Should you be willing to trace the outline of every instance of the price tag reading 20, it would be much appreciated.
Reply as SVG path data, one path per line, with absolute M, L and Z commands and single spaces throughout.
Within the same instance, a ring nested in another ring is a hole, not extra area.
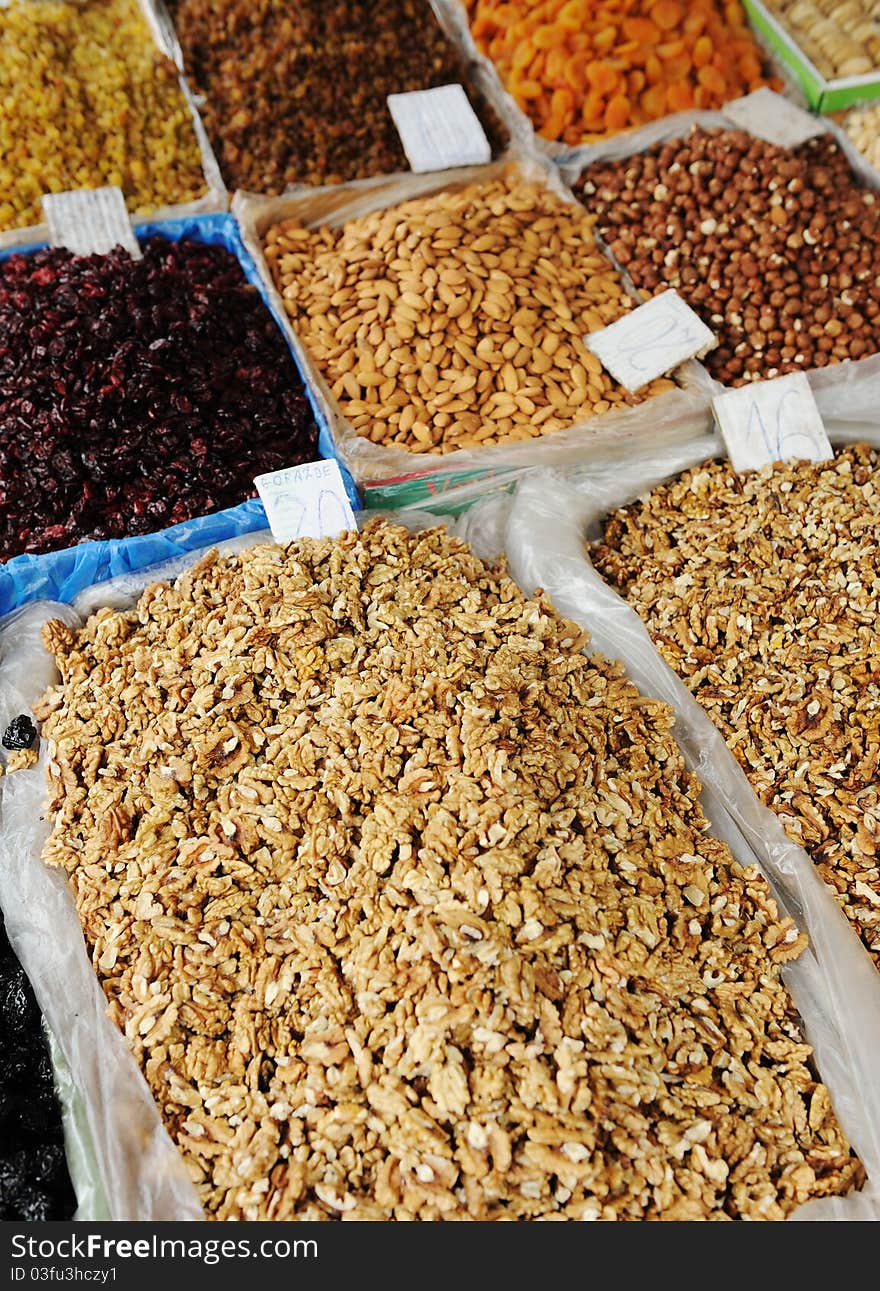
M 675 291 L 670 289 L 640 305 L 607 327 L 583 337 L 586 347 L 599 358 L 606 370 L 630 392 L 635 392 L 654 379 L 668 373 L 687 359 L 706 353 L 718 343 L 712 332 Z
M 767 464 L 801 459 L 817 462 L 832 459 L 833 451 L 805 373 L 792 374 L 749 384 L 716 397 L 712 406 L 735 472 L 758 469 Z
M 284 544 L 303 537 L 336 537 L 342 532 L 358 528 L 346 493 L 338 463 L 332 460 L 323 460 L 283 469 L 258 476 L 254 481 L 264 506 L 275 542 Z

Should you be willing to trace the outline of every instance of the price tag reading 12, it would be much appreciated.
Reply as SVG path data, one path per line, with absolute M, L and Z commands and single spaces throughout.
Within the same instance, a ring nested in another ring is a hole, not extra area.
M 358 528 L 346 493 L 338 464 L 331 459 L 288 468 L 258 476 L 254 481 L 265 508 L 273 538 L 282 545 L 303 537 L 336 537 L 342 532 Z
M 716 397 L 712 406 L 733 467 L 737 473 L 756 469 L 776 461 L 805 460 L 818 462 L 832 459 L 833 451 L 805 373 L 794 373 L 780 377 L 749 384 Z
M 716 345 L 717 341 L 712 332 L 674 290 L 670 289 L 649 300 L 607 327 L 583 337 L 586 347 L 599 358 L 606 370 L 630 392 L 635 392 L 652 380 L 669 372 L 685 360 L 705 353 Z

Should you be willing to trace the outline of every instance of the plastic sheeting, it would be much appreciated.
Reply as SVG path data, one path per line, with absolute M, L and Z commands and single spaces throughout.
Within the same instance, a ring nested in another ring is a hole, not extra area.
M 592 633 L 592 647 L 622 660 L 639 688 L 670 703 L 677 713 L 676 734 L 690 764 L 704 782 L 704 806 L 714 834 L 726 840 L 739 861 L 760 864 L 784 908 L 810 935 L 810 948 L 785 973 L 840 1119 L 868 1170 L 869 1182 L 859 1194 L 808 1203 L 796 1215 L 807 1220 L 880 1218 L 880 1082 L 875 1069 L 880 1046 L 880 977 L 801 849 L 788 841 L 775 815 L 759 803 L 715 728 L 655 651 L 635 613 L 599 579 L 585 555 L 584 537 L 591 517 L 608 509 L 616 477 L 617 495 L 640 485 L 632 472 L 624 481 L 618 468 L 592 488 L 584 480 L 578 489 L 552 472 L 535 471 L 521 481 L 515 496 L 499 493 L 478 503 L 452 527 L 485 558 L 505 553 L 512 574 L 527 593 L 544 586 L 562 613 L 580 622 Z M 114 1219 L 198 1218 L 198 1203 L 137 1066 L 104 1013 L 102 994 L 88 960 L 74 905 L 64 876 L 39 861 L 50 824 L 43 819 L 45 784 L 43 764 L 0 781 L 0 895 L 12 944 L 27 971 L 68 1066 L 81 1105 L 68 1108 L 78 1139 L 79 1219 L 92 1218 L 103 1196 Z M 28 707 L 50 680 L 53 665 L 37 639 L 40 625 L 50 616 L 76 622 L 72 608 L 39 603 L 14 614 L 0 637 L 0 721 Z M 77 604 L 83 614 L 103 605 L 130 604 L 147 582 L 179 572 L 200 554 L 192 551 L 169 566 L 135 573 L 83 593 Z M 678 449 L 657 469 L 680 470 L 695 451 Z M 436 522 L 436 516 L 412 514 L 404 521 L 415 530 Z M 253 532 L 228 545 L 236 549 L 269 536 Z M 717 442 L 710 438 L 699 446 L 711 454 Z M 62 1098 L 70 1099 L 70 1084 L 62 1085 Z
M 523 179 L 539 181 L 569 204 L 576 201 L 553 164 L 537 156 L 524 154 L 518 158 L 488 165 L 419 175 L 403 174 L 320 188 L 299 187 L 276 199 L 237 193 L 231 206 L 239 221 L 244 244 L 259 269 L 278 316 L 282 316 L 290 344 L 315 391 L 339 458 L 347 465 L 371 506 L 372 493 L 393 505 L 427 500 L 431 494 L 476 473 L 493 474 L 529 466 L 574 464 L 587 456 L 594 460 L 624 458 L 652 443 L 693 439 L 710 427 L 708 376 L 697 362 L 691 360 L 676 371 L 684 387 L 658 395 L 635 407 L 618 409 L 577 421 L 569 427 L 526 441 L 463 449 L 445 454 L 418 453 L 374 443 L 356 432 L 331 393 L 323 375 L 285 313 L 282 299 L 263 255 L 262 236 L 273 223 L 291 217 L 308 226 L 327 224 L 335 227 L 370 212 L 467 183 L 494 179 L 513 168 Z
M 54 552 L 18 555 L 0 566 L 0 616 L 36 598 L 70 601 L 84 587 L 262 527 L 267 523 L 261 501 L 250 499 L 234 507 L 192 519 L 155 533 L 111 540 L 91 541 Z M 140 243 L 157 234 L 173 241 L 190 238 L 226 248 L 238 258 L 247 281 L 257 289 L 286 338 L 286 325 L 243 243 L 236 222 L 230 214 L 216 213 L 141 224 L 136 231 Z M 326 421 L 302 372 L 296 351 L 292 354 L 319 426 L 318 453 L 326 459 L 334 456 L 333 442 Z M 347 494 L 354 508 L 359 505 L 358 492 L 347 469 L 340 463 Z M 38 249 L 37 245 L 0 250 L 0 261 L 13 254 L 28 254 Z
M 753 858 L 767 877 L 781 906 L 811 938 L 808 950 L 785 970 L 787 984 L 803 1017 L 821 1077 L 828 1085 L 839 1119 L 867 1169 L 869 1182 L 859 1195 L 811 1202 L 796 1213 L 802 1219 L 880 1219 L 880 974 L 804 850 L 788 838 L 776 813 L 761 803 L 722 736 L 682 682 L 661 658 L 636 612 L 600 578 L 587 557 L 586 538 L 598 537 L 601 520 L 615 507 L 622 506 L 685 469 L 720 454 L 717 440 L 707 436 L 702 442 L 654 455 L 621 469 L 584 472 L 575 483 L 548 472 L 534 472 L 520 481 L 513 506 L 505 499 L 492 501 L 497 512 L 507 516 L 503 526 L 511 573 L 523 587 L 543 586 L 559 610 L 591 631 L 591 647 L 623 661 L 630 676 L 642 691 L 670 703 L 676 714 L 675 736 L 689 764 L 704 784 L 704 807 L 715 831 L 745 864 Z M 880 447 L 880 428 L 864 428 L 860 438 Z M 851 442 L 852 436 L 831 435 L 833 440 Z

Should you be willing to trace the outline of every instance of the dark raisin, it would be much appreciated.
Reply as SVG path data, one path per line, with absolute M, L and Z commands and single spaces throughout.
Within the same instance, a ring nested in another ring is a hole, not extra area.
M 62 249 L 48 248 L 29 255 L 15 254 L 0 264 L 0 561 L 24 552 L 50 551 L 84 541 L 147 533 L 254 496 L 253 476 L 317 457 L 317 429 L 305 391 L 283 336 L 233 254 L 224 248 L 190 239 L 173 242 L 158 236 L 146 241 L 142 260 L 135 261 L 119 248 L 105 256 L 77 257 Z
M 36 727 L 30 717 L 22 713 L 11 721 L 2 735 L 2 746 L 8 750 L 19 750 L 31 748 L 37 736 Z
M 0 1220 L 69 1220 L 77 1206 L 64 1155 L 63 1131 L 40 1011 L 29 983 L 10 946 L 0 914 Z

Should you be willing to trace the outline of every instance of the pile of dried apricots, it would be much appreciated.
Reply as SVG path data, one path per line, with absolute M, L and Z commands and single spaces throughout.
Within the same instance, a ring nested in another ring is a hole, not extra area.
M 671 113 L 692 108 L 712 109 L 764 85 L 782 89 L 781 82 L 770 73 L 762 51 L 752 35 L 740 0 L 560 0 L 464 0 L 476 44 L 496 65 L 510 95 L 529 116 L 541 137 L 571 145 L 625 130 Z

